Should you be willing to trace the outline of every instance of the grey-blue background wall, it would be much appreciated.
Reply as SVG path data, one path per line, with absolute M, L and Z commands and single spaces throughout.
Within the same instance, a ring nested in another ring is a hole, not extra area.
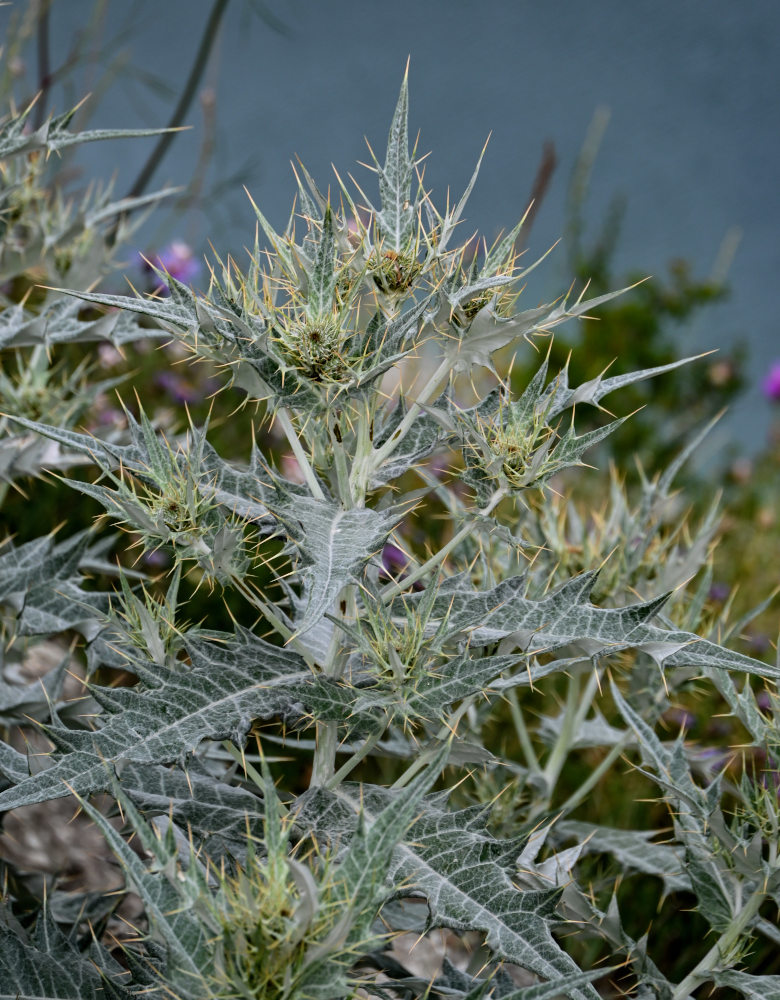
M 563 231 L 569 176 L 596 108 L 606 105 L 612 113 L 593 173 L 586 217 L 596 230 L 613 196 L 625 195 L 627 208 L 618 256 L 620 266 L 651 275 L 662 273 L 671 257 L 689 257 L 700 275 L 710 273 L 727 232 L 738 226 L 743 236 L 729 272 L 731 299 L 706 311 L 693 329 L 681 328 L 682 351 L 727 346 L 741 336 L 749 346 L 751 387 L 709 446 L 713 454 L 730 435 L 752 452 L 764 442 L 772 408 L 761 395 L 760 380 L 779 355 L 778 312 L 780 269 L 778 166 L 780 159 L 780 4 L 775 0 L 545 0 L 393 0 L 381 3 L 370 0 L 230 0 L 204 84 L 216 94 L 215 148 L 204 180 L 202 204 L 185 219 L 167 220 L 165 232 L 148 225 L 139 239 L 142 250 L 179 236 L 203 253 L 209 237 L 219 251 L 237 253 L 253 238 L 254 220 L 240 185 L 244 182 L 274 224 L 284 226 L 295 189 L 289 159 L 296 153 L 322 183 L 329 183 L 331 162 L 344 174 L 366 155 L 364 136 L 381 149 L 407 56 L 411 57 L 411 122 L 421 133 L 420 149 L 431 151 L 425 179 L 442 198 L 447 186 L 460 193 L 489 131 L 492 137 L 467 223 L 491 237 L 525 209 L 544 140 L 553 140 L 560 162 L 532 232 L 529 255 L 544 252 Z M 109 49 L 74 75 L 71 93 L 54 92 L 60 106 L 100 79 L 101 70 L 118 56 L 129 71 L 96 100 L 92 125 L 128 126 L 165 124 L 187 72 L 212 5 L 209 0 L 105 0 L 100 37 Z M 131 182 L 148 150 L 142 143 L 92 145 L 85 153 L 91 172 L 107 177 L 116 172 L 119 192 Z M 188 118 L 194 129 L 176 140 L 154 183 L 188 181 L 202 151 L 205 118 L 197 101 Z M 50 20 L 55 65 L 93 13 L 93 0 L 54 0 Z M 565 255 L 559 251 L 527 293 L 529 300 L 556 294 L 569 283 Z

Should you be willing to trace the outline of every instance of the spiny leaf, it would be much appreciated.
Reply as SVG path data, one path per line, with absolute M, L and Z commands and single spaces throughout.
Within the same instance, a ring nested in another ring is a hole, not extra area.
M 96 319 L 84 320 L 77 318 L 81 308 L 77 300 L 63 297 L 47 305 L 40 314 L 32 313 L 21 304 L 13 304 L 0 312 L 0 348 L 23 347 L 44 344 L 48 345 L 77 342 L 91 342 L 109 340 L 118 346 L 154 333 L 148 330 L 143 330 L 127 313 L 114 311 Z
M 67 128 L 77 108 L 60 116 L 50 118 L 34 131 L 25 132 L 25 125 L 33 105 L 31 104 L 22 114 L 11 118 L 0 127 L 0 160 L 41 150 L 56 153 L 73 146 L 89 142 L 120 138 L 153 137 L 170 130 L 161 129 L 125 130 L 91 130 L 74 133 Z
M 578 575 L 539 601 L 523 597 L 527 584 L 525 577 L 511 577 L 489 591 L 475 591 L 468 582 L 456 577 L 442 585 L 433 611 L 440 620 L 446 615 L 451 633 L 469 633 L 474 644 L 486 644 L 500 641 L 511 635 L 518 649 L 549 652 L 566 645 L 578 646 L 588 656 L 599 657 L 627 648 L 644 649 L 666 667 L 692 664 L 741 671 L 776 680 L 778 671 L 771 666 L 688 633 L 649 624 L 667 600 L 667 596 L 621 608 L 599 608 L 590 603 L 589 596 L 598 575 L 592 572 Z M 418 595 L 407 595 L 404 600 L 419 601 Z
M 315 260 L 308 288 L 307 301 L 307 311 L 311 320 L 315 322 L 332 314 L 334 293 L 336 285 L 336 263 L 332 212 L 329 204 L 323 216 Z
M 651 727 L 622 696 L 613 682 L 611 686 L 613 697 L 621 713 L 638 735 L 642 756 L 656 771 L 656 779 L 666 792 L 674 808 L 675 831 L 684 848 L 685 869 L 699 903 L 699 910 L 715 930 L 721 932 L 728 928 L 738 907 L 736 899 L 740 890 L 736 888 L 731 861 L 723 853 L 732 838 L 728 837 L 713 794 L 718 792 L 717 780 L 706 791 L 694 784 L 679 740 L 669 749 L 662 744 Z M 715 841 L 715 830 L 722 838 L 720 850 Z M 755 868 L 749 873 L 755 876 L 760 873 Z
M 152 832 L 130 802 L 124 800 L 122 804 L 134 829 L 139 835 L 145 849 L 154 856 L 159 871 L 149 871 L 143 862 L 102 813 L 85 800 L 81 801 L 82 808 L 100 829 L 109 846 L 120 862 L 129 887 L 136 891 L 143 902 L 153 938 L 161 942 L 166 951 L 165 982 L 178 991 L 183 1000 L 198 1000 L 202 995 L 201 986 L 210 976 L 214 956 L 209 929 L 193 909 L 198 897 L 208 892 L 195 857 L 190 857 L 186 870 L 179 868 L 176 848 L 166 844 Z
M 126 761 L 151 765 L 182 759 L 204 740 L 230 739 L 241 745 L 253 720 L 288 714 L 297 719 L 304 714 L 307 688 L 316 696 L 316 688 L 309 669 L 299 655 L 269 644 L 243 630 L 233 636 L 225 635 L 211 642 L 194 635 L 185 639 L 193 666 L 174 672 L 128 657 L 125 669 L 138 671 L 147 683 L 135 688 L 92 688 L 92 693 L 106 711 L 103 727 L 93 732 L 65 729 L 54 724 L 46 732 L 66 753 L 55 757 L 54 765 L 0 794 L 0 811 L 67 795 L 70 790 L 82 795 L 111 787 L 112 767 Z M 333 687 L 325 704 L 345 711 L 335 700 L 338 691 Z
M 450 812 L 444 808 L 440 796 L 424 800 L 405 840 L 394 852 L 388 875 L 393 882 L 403 881 L 427 897 L 432 925 L 449 927 L 457 931 L 476 930 L 485 934 L 487 943 L 497 958 L 512 962 L 552 981 L 581 972 L 554 940 L 550 931 L 559 890 L 522 892 L 513 885 L 513 863 L 521 848 L 517 841 L 499 842 L 484 832 L 481 810 Z M 334 793 L 317 787 L 303 797 L 297 821 L 338 842 L 357 829 L 357 817 L 361 814 L 370 822 L 383 811 L 403 802 L 404 791 L 395 792 L 369 785 L 343 785 Z M 571 1000 L 596 1000 L 598 994 L 588 986 L 570 988 Z
M 86 1000 L 90 998 L 112 997 L 116 1000 L 130 1000 L 131 995 L 121 984 L 127 984 L 127 975 L 98 944 L 94 944 L 85 951 L 80 950 L 75 941 L 64 934 L 45 912 L 39 915 L 33 941 L 19 929 L 19 933 L 0 923 L 0 1000 Z M 114 983 L 109 983 L 100 971 L 100 966 L 112 968 Z
M 56 545 L 53 536 L 45 536 L 16 547 L 9 540 L 0 546 L 0 602 L 15 614 L 18 635 L 41 635 L 76 629 L 91 640 L 100 629 L 99 620 L 108 610 L 108 593 L 82 590 L 79 580 L 81 562 L 86 558 L 91 537 L 90 532 L 81 532 Z
M 356 579 L 371 556 L 379 550 L 400 518 L 401 512 L 393 509 L 381 512 L 366 508 L 346 510 L 330 501 L 301 496 L 280 498 L 267 501 L 269 510 L 282 522 L 301 559 L 301 572 L 306 582 L 307 605 L 301 618 L 295 622 L 297 633 L 301 634 L 314 627 L 330 609 L 347 583 Z
M 534 335 L 547 333 L 568 320 L 586 315 L 588 311 L 622 294 L 630 289 L 622 289 L 615 292 L 583 301 L 581 295 L 571 307 L 566 300 L 558 304 L 549 304 L 521 312 L 510 318 L 499 317 L 488 305 L 480 310 L 462 336 L 452 342 L 449 351 L 454 370 L 469 372 L 477 365 L 493 369 L 492 354 L 522 337 L 529 338 Z
M 697 360 L 698 356 L 691 356 L 663 365 L 610 377 L 604 379 L 603 373 L 595 378 L 574 388 L 568 387 L 568 368 L 564 368 L 557 378 L 549 385 L 547 393 L 550 419 L 566 409 L 581 403 L 587 403 L 597 406 L 603 397 L 619 389 L 631 384 L 661 375 Z M 677 471 L 680 466 L 675 463 L 671 476 Z
M 754 975 L 741 971 L 730 969 L 725 969 L 708 973 L 706 979 L 719 987 L 736 989 L 748 1000 L 780 1000 L 780 976 L 766 976 Z
M 408 146 L 408 78 L 405 74 L 389 132 L 384 168 L 378 167 L 381 208 L 377 216 L 377 221 L 382 238 L 382 249 L 400 254 L 407 248 L 412 236 L 414 220 L 414 208 L 411 202 L 411 189 L 413 165 Z
M 248 790 L 230 784 L 211 775 L 197 758 L 191 758 L 184 769 L 126 762 L 120 768 L 122 791 L 147 815 L 169 815 L 177 825 L 192 832 L 209 857 L 217 860 L 227 852 L 240 859 L 247 849 L 247 832 L 256 836 L 261 832 L 263 800 Z
M 636 871 L 660 877 L 664 881 L 664 892 L 690 891 L 690 881 L 684 871 L 684 861 L 680 851 L 672 845 L 650 842 L 656 835 L 655 831 L 629 830 L 617 829 L 579 821 L 563 821 L 554 825 L 553 832 L 556 838 L 574 839 L 583 844 L 583 851 L 587 853 L 603 853 L 612 855 L 626 872 Z

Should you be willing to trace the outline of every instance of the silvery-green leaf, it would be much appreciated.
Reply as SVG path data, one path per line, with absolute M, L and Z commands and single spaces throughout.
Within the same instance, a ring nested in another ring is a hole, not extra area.
M 718 785 L 715 781 L 708 790 L 701 789 L 692 779 L 681 741 L 676 741 L 670 749 L 662 744 L 651 727 L 622 696 L 616 686 L 611 684 L 612 695 L 621 714 L 636 733 L 643 759 L 656 772 L 652 776 L 665 791 L 674 808 L 673 814 L 675 831 L 684 848 L 684 868 L 699 903 L 699 911 L 716 931 L 721 932 L 728 928 L 738 908 L 736 897 L 740 890 L 736 887 L 729 845 L 730 839 L 712 794 L 718 792 Z M 748 864 L 748 872 L 754 876 L 761 874 L 754 864 Z
M 574 736 L 570 745 L 572 749 L 581 748 L 614 746 L 625 738 L 625 732 L 609 724 L 596 706 L 592 717 L 584 719 Z M 563 712 L 557 716 L 553 717 L 545 715 L 540 717 L 537 731 L 539 738 L 549 746 L 553 746 L 560 732 L 563 721 Z M 570 661 L 566 660 L 561 663 L 560 670 L 571 670 Z M 587 665 L 591 665 L 588 660 L 583 660 Z
M 16 423 L 51 439 L 63 446 L 85 456 L 104 470 L 113 470 L 121 466 L 147 482 L 150 470 L 164 477 L 168 468 L 175 468 L 191 477 L 207 496 L 213 497 L 225 510 L 256 523 L 268 515 L 262 499 L 269 486 L 267 475 L 259 452 L 254 447 L 249 466 L 242 469 L 222 459 L 205 438 L 205 430 L 193 428 L 187 438 L 168 451 L 160 445 L 145 417 L 138 421 L 128 412 L 127 418 L 130 443 L 124 444 L 103 440 L 78 432 L 23 418 L 14 418 Z M 109 509 L 111 504 L 116 511 L 115 493 L 104 486 L 79 482 L 75 487 L 91 495 Z M 297 487 L 287 484 L 288 491 Z
M 468 582 L 453 579 L 443 584 L 434 606 L 434 617 L 442 618 L 447 614 L 450 633 L 469 634 L 473 644 L 487 644 L 511 638 L 511 645 L 524 651 L 547 652 L 569 645 L 577 647 L 589 656 L 599 657 L 628 648 L 644 649 L 666 667 L 691 664 L 735 670 L 775 679 L 778 672 L 769 665 L 691 634 L 649 624 L 667 600 L 666 596 L 620 608 L 599 608 L 590 603 L 589 597 L 598 575 L 592 572 L 580 574 L 540 600 L 525 598 L 526 580 L 522 577 L 511 577 L 489 591 L 475 591 Z M 406 595 L 404 601 L 419 601 L 418 595 Z
M 605 378 L 601 375 L 574 388 L 568 386 L 568 369 L 564 368 L 556 379 L 549 385 L 547 393 L 550 419 L 567 409 L 584 402 L 596 406 L 604 396 L 628 385 L 661 375 L 698 359 L 696 355 L 664 365 Z M 591 306 L 598 304 L 605 299 L 592 300 Z
M 89 532 L 82 532 L 72 536 L 64 542 L 55 545 L 54 535 L 43 536 L 18 546 L 7 540 L 0 545 L 0 600 L 7 600 L 17 593 L 26 591 L 54 579 L 69 579 L 77 574 L 80 561 L 86 550 L 89 539 Z
M 387 460 L 373 475 L 371 484 L 374 488 L 397 479 L 411 468 L 433 453 L 443 441 L 445 437 L 435 416 L 425 412 L 419 415 Z M 388 439 L 401 421 L 408 408 L 400 403 L 394 412 L 393 417 L 376 437 L 375 444 L 378 448 Z
M 112 309 L 139 314 L 154 320 L 166 331 L 183 333 L 199 325 L 195 304 L 196 300 L 193 293 L 189 293 L 189 302 L 178 301 L 173 296 L 164 298 L 152 297 L 147 298 L 115 295 L 68 289 L 56 289 L 77 299 Z
M 56 545 L 53 536 L 45 536 L 16 547 L 9 540 L 0 545 L 0 602 L 16 615 L 16 628 L 19 635 L 48 634 L 73 628 L 92 639 L 100 629 L 99 621 L 108 609 L 108 593 L 82 590 L 79 567 L 88 550 L 90 533 L 82 532 Z
M 595 980 L 603 978 L 609 974 L 610 970 L 607 967 L 586 972 L 572 973 L 546 983 L 523 987 L 516 990 L 502 995 L 502 1000 L 557 1000 L 561 997 L 575 996 L 580 992 L 580 988 L 587 986 Z
M 405 250 L 412 236 L 414 220 L 414 207 L 411 202 L 411 189 L 413 165 L 408 146 L 408 78 L 405 74 L 391 124 L 384 167 L 376 167 L 379 177 L 381 207 L 376 219 L 383 239 L 382 248 L 397 253 Z
M 770 726 L 758 707 L 756 697 L 747 680 L 739 691 L 730 675 L 723 670 L 707 669 L 706 674 L 727 701 L 735 716 L 739 719 L 749 732 L 755 745 L 760 746 L 770 746 L 776 738 L 774 726 Z
M 458 306 L 465 305 L 473 298 L 477 297 L 481 292 L 494 289 L 498 290 L 517 281 L 520 276 L 508 275 L 489 275 L 466 283 L 447 295 L 448 301 L 453 308 Z
M 458 203 L 452 211 L 446 214 L 443 220 L 439 215 L 440 225 L 440 231 L 437 249 L 438 253 L 443 254 L 455 229 L 458 224 L 476 182 L 487 145 L 486 143 L 479 157 L 475 168 L 467 186 Z
M 104 709 L 103 726 L 94 732 L 66 729 L 56 724 L 45 730 L 57 747 L 52 766 L 0 794 L 0 811 L 63 796 L 72 791 L 82 795 L 110 787 L 114 768 L 124 762 L 152 765 L 183 759 L 204 740 L 230 739 L 241 745 L 254 720 L 283 714 L 298 719 L 307 715 L 306 693 L 310 688 L 315 698 L 319 691 L 304 660 L 292 651 L 271 645 L 245 631 L 219 637 L 219 641 L 208 641 L 194 635 L 185 642 L 193 665 L 170 671 L 148 662 L 128 660 L 126 667 L 139 673 L 144 682 L 133 688 L 91 688 L 91 693 Z M 338 688 L 327 687 L 327 699 L 320 693 L 323 705 L 335 707 Z
M 182 1000 L 201 1000 L 203 988 L 213 970 L 213 930 L 195 909 L 195 904 L 208 890 L 196 858 L 190 854 L 186 869 L 179 864 L 178 850 L 172 837 L 163 840 L 153 832 L 129 801 L 122 799 L 123 810 L 146 850 L 154 858 L 156 871 L 151 871 L 103 814 L 83 798 L 81 806 L 100 829 L 109 846 L 120 862 L 127 886 L 140 896 L 149 922 L 152 938 L 162 945 L 166 952 L 165 979 L 168 986 L 177 990 Z
M 55 153 L 70 147 L 88 142 L 119 138 L 154 137 L 167 130 L 154 129 L 132 130 L 112 130 L 106 129 L 71 132 L 67 128 L 77 108 L 62 115 L 50 118 L 35 130 L 25 132 L 25 127 L 32 104 L 22 114 L 11 118 L 0 127 L 0 160 L 41 150 Z
M 656 775 L 679 801 L 684 802 L 688 811 L 703 819 L 711 810 L 704 790 L 693 781 L 680 738 L 670 745 L 663 744 L 652 727 L 625 699 L 616 685 L 613 682 L 610 686 L 617 707 L 626 722 L 635 731 L 643 761 L 655 771 Z
M 0 673 L 0 719 L 5 724 L 15 722 L 22 724 L 27 720 L 48 714 L 48 705 L 60 698 L 66 668 L 71 662 L 70 652 L 63 650 L 60 662 L 40 678 L 28 684 L 10 683 Z
M 484 831 L 484 815 L 479 808 L 449 813 L 438 796 L 424 800 L 404 842 L 396 848 L 388 873 L 393 882 L 402 881 L 424 895 L 430 908 L 432 925 L 449 927 L 457 931 L 476 930 L 486 934 L 486 942 L 497 958 L 512 962 L 551 981 L 581 972 L 570 957 L 557 945 L 551 933 L 559 890 L 523 892 L 513 884 L 513 864 L 521 846 L 515 841 L 497 841 Z M 405 792 L 395 792 L 369 785 L 355 786 L 346 784 L 333 793 L 317 787 L 303 797 L 297 821 L 338 842 L 351 835 L 356 828 L 358 814 L 369 820 L 394 804 L 403 802 Z M 571 1000 L 596 1000 L 598 995 L 591 986 L 571 988 Z
M 40 477 L 43 471 L 55 471 L 71 469 L 77 466 L 91 464 L 91 460 L 82 454 L 65 450 L 58 443 L 42 439 L 35 434 L 8 435 L 0 440 L 0 480 L 10 482 L 27 477 Z
M 623 289 L 585 301 L 580 296 L 573 305 L 569 306 L 566 300 L 558 304 L 551 304 L 527 310 L 509 318 L 498 316 L 489 305 L 481 309 L 460 338 L 455 340 L 448 349 L 454 368 L 468 373 L 475 366 L 492 367 L 492 354 L 520 338 L 548 332 L 565 321 L 585 315 L 588 311 L 624 293 L 627 289 Z
M 0 924 L 0 1000 L 86 1000 L 93 997 L 104 997 L 116 1000 L 130 1000 L 131 994 L 123 988 L 122 980 L 127 983 L 127 974 L 121 975 L 114 962 L 114 984 L 108 984 L 102 975 L 96 962 L 98 948 L 81 951 L 74 940 L 68 939 L 50 919 L 41 915 L 38 920 L 48 922 L 44 936 L 36 927 L 37 943 Z
M 332 211 L 328 204 L 323 217 L 314 263 L 307 291 L 307 313 L 312 321 L 332 315 L 334 294 L 336 286 L 336 262 Z
M 422 797 L 436 780 L 447 755 L 446 745 L 436 754 L 427 767 L 407 788 L 403 798 L 374 813 L 368 810 L 361 810 L 347 848 L 339 861 L 336 880 L 337 893 L 332 902 L 336 912 L 344 914 L 341 932 L 328 948 L 328 941 L 310 945 L 307 951 L 305 971 L 299 975 L 297 984 L 302 996 L 326 998 L 345 996 L 349 992 L 343 972 L 343 956 L 367 951 L 372 942 L 372 927 L 383 901 L 402 889 L 402 880 L 393 885 L 394 876 L 390 871 L 398 844 L 405 836 L 418 808 Z
M 538 826 L 531 832 L 525 845 L 516 860 L 517 875 L 518 883 L 528 889 L 542 889 L 561 888 L 569 885 L 572 880 L 572 871 L 585 847 L 584 843 L 580 843 L 573 847 L 548 854 L 542 861 L 537 858 L 541 849 L 547 842 L 553 823 L 543 826 Z
M 108 612 L 110 605 L 110 594 L 106 592 L 97 592 L 85 589 L 77 582 L 67 579 L 59 579 L 31 588 L 26 594 L 23 608 L 17 619 L 17 633 L 22 636 L 45 635 L 72 629 L 79 632 L 89 641 L 100 632 L 102 620 Z
M 154 333 L 154 331 L 143 330 L 124 313 L 112 312 L 93 320 L 82 320 L 77 317 L 81 307 L 76 299 L 60 298 L 45 307 L 42 313 L 34 314 L 20 304 L 12 304 L 0 312 L 0 348 L 33 346 L 37 344 L 50 344 L 109 340 L 118 345 Z
M 572 666 L 572 660 L 564 659 L 542 664 L 535 659 L 523 655 L 481 656 L 468 650 L 439 665 L 431 665 L 406 689 L 391 685 L 366 686 L 355 689 L 352 719 L 356 721 L 361 713 L 382 708 L 390 717 L 394 716 L 408 720 L 444 721 L 447 709 L 457 702 L 481 692 L 487 694 L 492 691 L 504 692 L 513 688 L 530 686 L 552 673 L 568 671 Z M 475 757 L 472 749 L 470 761 L 493 759 L 489 751 Z M 454 749 L 450 761 L 455 762 L 456 753 Z
M 556 838 L 573 839 L 580 843 L 585 853 L 607 853 L 612 855 L 627 872 L 637 871 L 663 878 L 665 892 L 690 891 L 690 881 L 685 873 L 683 856 L 679 848 L 666 844 L 652 843 L 656 831 L 626 830 L 618 829 L 577 821 L 564 820 L 555 824 L 554 831 Z
M 737 990 L 748 1000 L 780 1000 L 780 976 L 768 976 L 752 975 L 746 972 L 730 969 L 725 969 L 720 971 L 709 972 L 706 976 L 706 981 L 714 983 L 717 987 L 731 988 Z
M 4 741 L 0 741 L 0 772 L 5 777 L 17 784 L 27 778 L 30 773 L 27 757 L 15 750 Z
M 379 512 L 369 508 L 345 510 L 333 502 L 308 496 L 284 497 L 268 501 L 269 510 L 281 521 L 301 560 L 301 572 L 306 582 L 307 605 L 301 618 L 294 623 L 299 634 L 315 626 L 331 608 L 345 584 L 357 579 L 366 563 L 382 546 L 402 515 L 396 510 Z
M 120 769 L 121 789 L 144 814 L 170 816 L 179 827 L 192 831 L 209 857 L 217 861 L 226 851 L 239 858 L 247 851 L 247 832 L 259 836 L 262 831 L 263 802 L 258 796 L 245 789 L 231 785 L 211 775 L 196 758 L 191 758 L 183 769 L 130 762 L 123 763 Z

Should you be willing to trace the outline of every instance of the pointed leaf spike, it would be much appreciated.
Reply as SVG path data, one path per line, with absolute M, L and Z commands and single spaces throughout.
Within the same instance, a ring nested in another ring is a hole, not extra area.
M 377 220 L 380 232 L 385 242 L 385 250 L 398 253 L 403 252 L 411 238 L 415 210 L 411 204 L 411 190 L 413 166 L 408 147 L 408 70 L 407 66 L 389 133 L 384 168 L 379 168 L 379 180 L 381 207 Z

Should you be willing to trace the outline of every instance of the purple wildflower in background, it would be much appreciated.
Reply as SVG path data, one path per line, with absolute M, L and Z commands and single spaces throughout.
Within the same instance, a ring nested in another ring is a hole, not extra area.
M 190 247 L 182 241 L 174 241 L 158 257 L 159 263 L 171 276 L 184 283 L 188 283 L 200 272 L 200 263 L 196 260 Z
M 201 269 L 201 264 L 195 257 L 190 246 L 182 241 L 174 241 L 165 248 L 160 254 L 150 255 L 150 259 L 155 265 L 164 270 L 172 277 L 184 284 L 188 284 L 197 276 Z M 170 294 L 163 284 L 158 283 L 155 275 L 156 286 L 154 290 L 157 294 L 164 295 Z M 143 265 L 148 274 L 154 273 L 145 259 Z
M 392 543 L 387 542 L 382 551 L 381 559 L 383 571 L 380 578 L 385 580 L 390 579 L 402 580 L 406 574 L 405 571 L 409 564 L 409 558 L 399 547 Z M 418 591 L 423 589 L 423 585 L 418 581 L 411 586 L 414 591 Z
M 192 403 L 201 399 L 203 395 L 201 390 L 179 374 L 171 372 L 161 372 L 156 375 L 154 381 L 160 388 L 164 389 L 173 400 L 178 403 Z
M 715 776 L 726 768 L 731 761 L 733 754 L 731 750 L 723 747 L 707 747 L 703 748 L 695 748 L 692 752 L 693 761 L 704 771 L 711 777 Z
M 109 369 L 118 366 L 123 362 L 124 358 L 122 354 L 114 345 L 109 342 L 104 342 L 99 345 L 98 350 L 98 358 L 100 366 L 105 369 Z
M 769 372 L 765 378 L 763 384 L 763 390 L 766 397 L 771 401 L 776 402 L 780 402 L 780 362 L 775 362 L 771 367 Z
M 686 732 L 696 724 L 696 716 L 692 713 L 680 707 L 670 707 L 664 714 L 664 720 L 669 724 L 679 728 L 682 732 Z
M 168 553 L 159 548 L 143 554 L 141 560 L 146 566 L 152 569 L 164 569 L 168 567 L 171 561 Z
M 749 632 L 747 639 L 748 645 L 753 653 L 759 654 L 767 652 L 771 645 L 769 638 L 766 634 L 759 632 Z
M 780 773 L 777 759 L 763 748 L 756 748 L 753 755 L 754 781 L 761 787 L 774 791 L 780 800 Z
M 402 573 L 408 564 L 409 560 L 399 547 L 389 542 L 385 544 L 382 553 L 382 564 L 384 569 L 388 576 L 395 577 Z
M 720 582 L 714 582 L 710 588 L 708 596 L 712 601 L 720 603 L 724 602 L 728 598 L 730 589 L 727 584 Z

